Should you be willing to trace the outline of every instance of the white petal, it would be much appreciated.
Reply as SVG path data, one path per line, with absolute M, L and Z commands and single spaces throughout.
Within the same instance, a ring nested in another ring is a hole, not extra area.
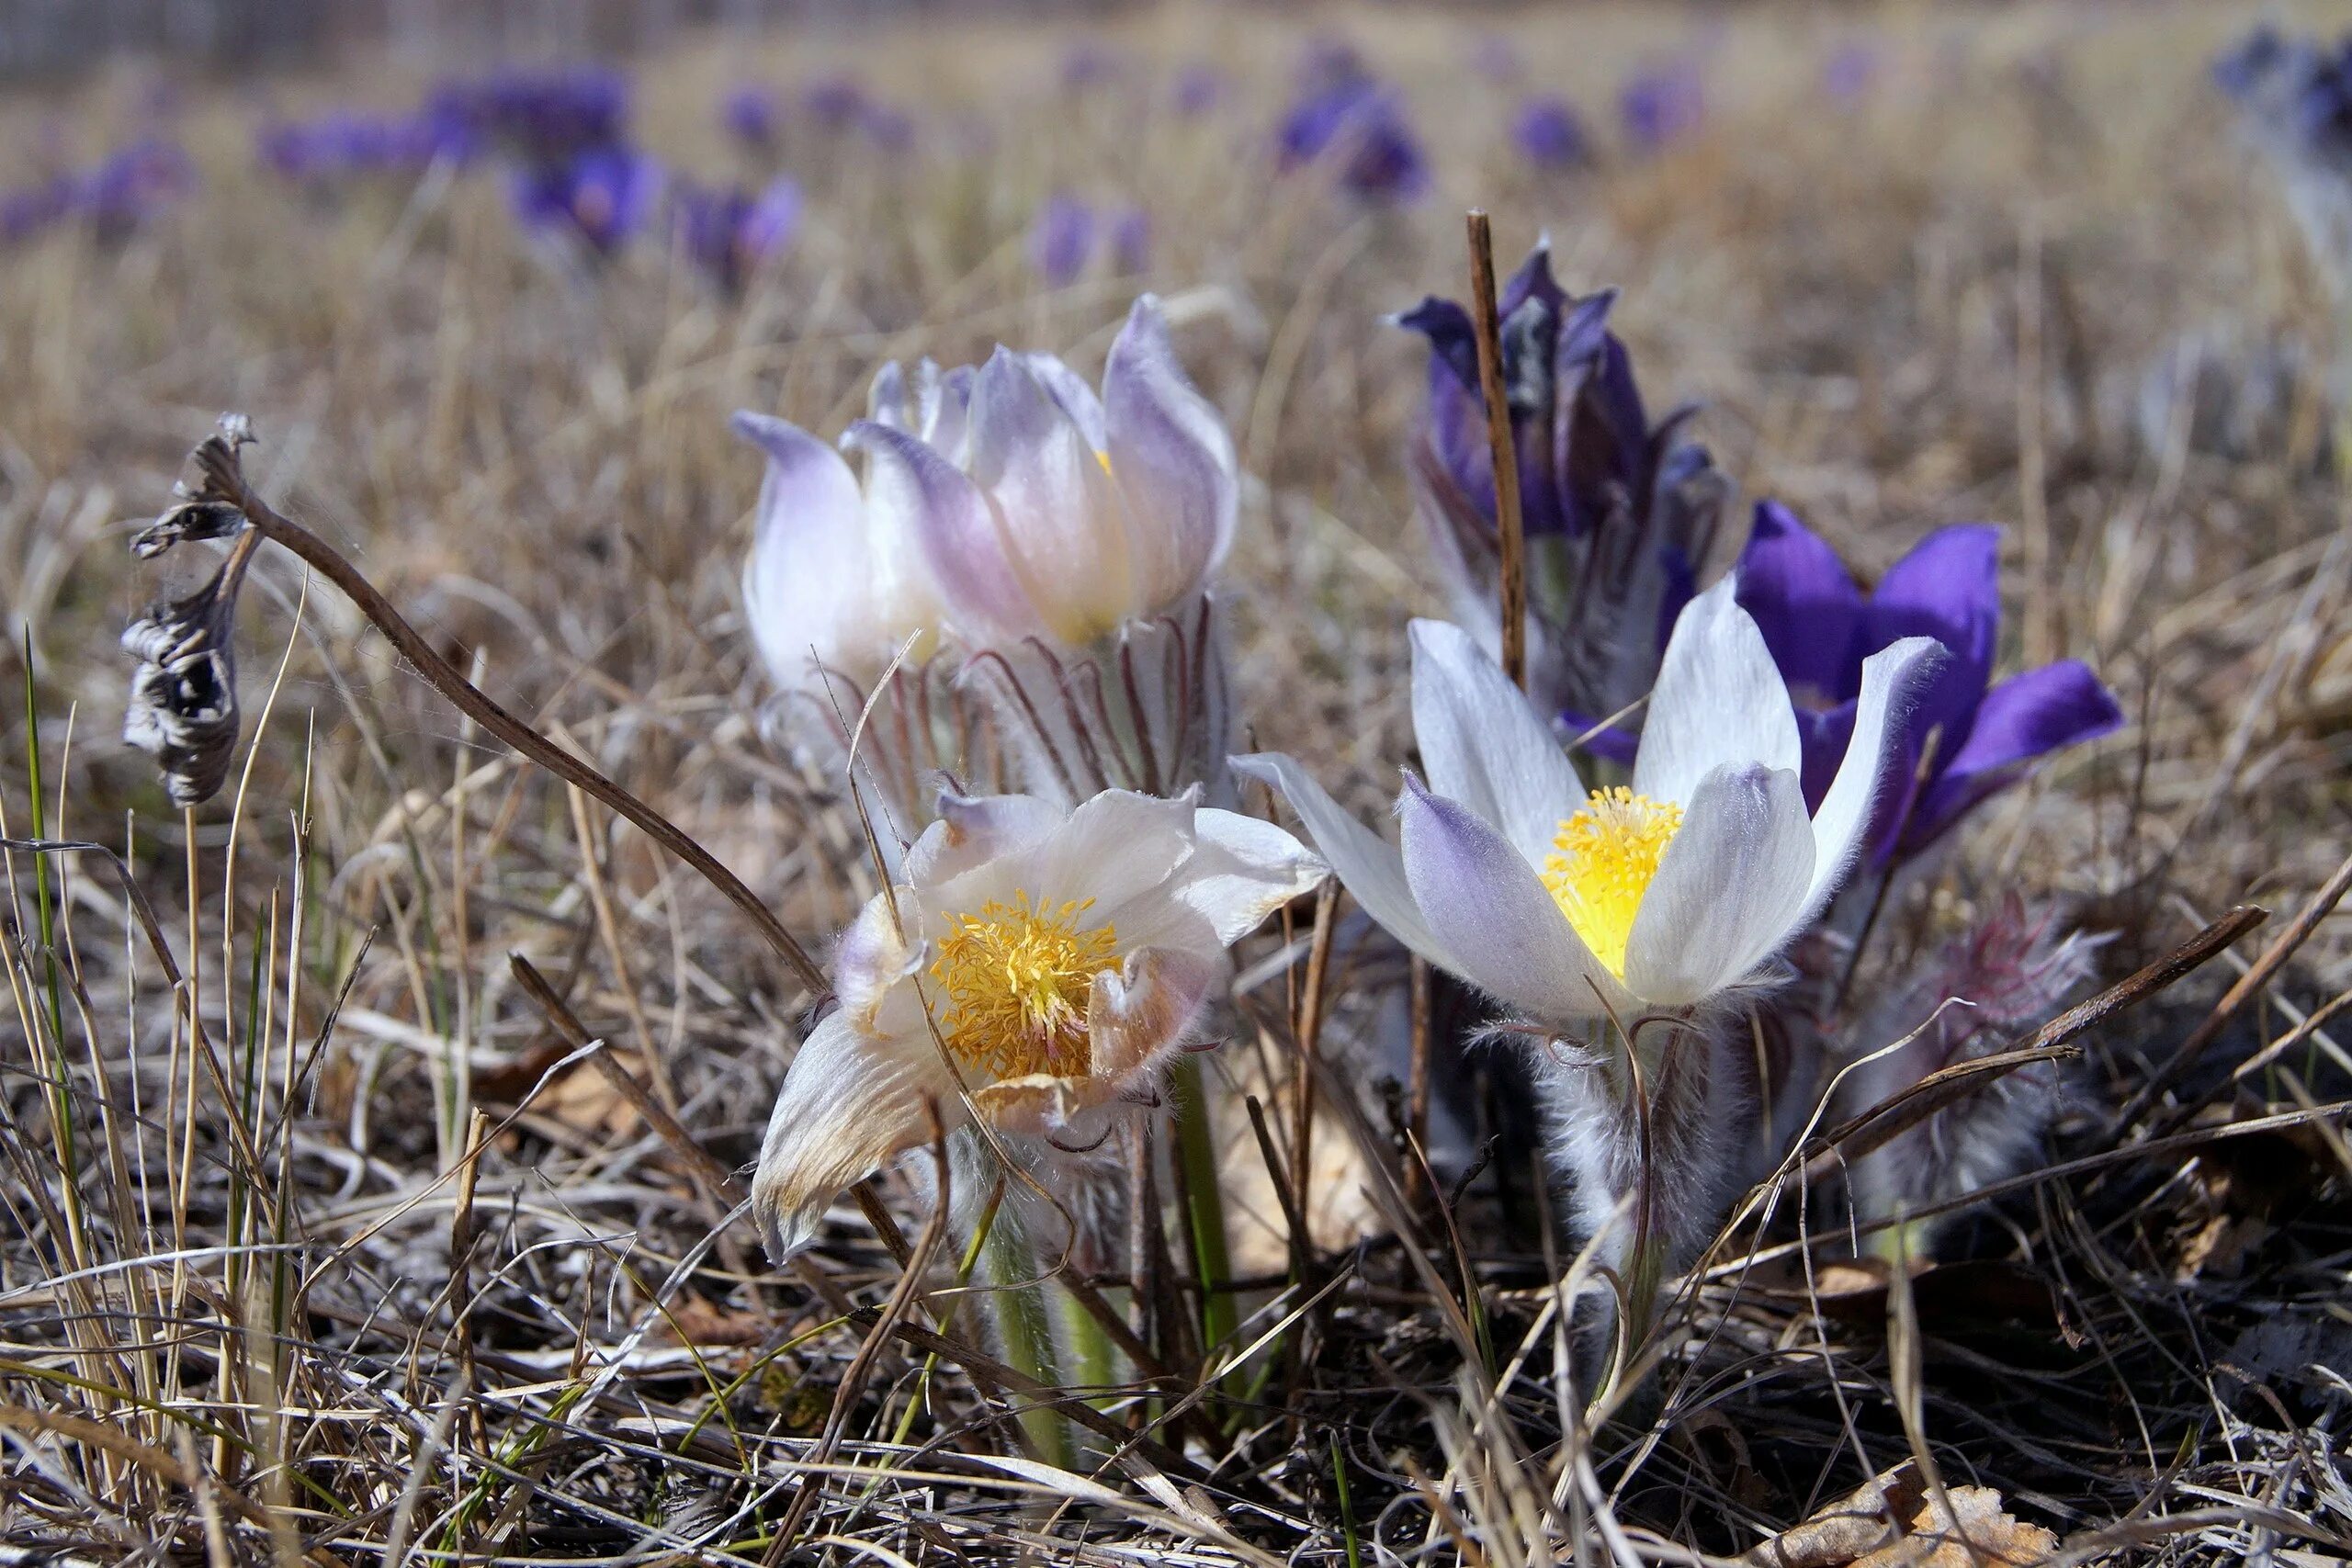
M 769 1122 L 752 1183 L 753 1208 L 773 1258 L 780 1259 L 807 1244 L 829 1206 L 847 1189 L 874 1173 L 891 1156 L 928 1140 L 931 1123 L 925 1102 L 936 1105 L 943 1124 L 951 1131 L 967 1118 L 956 1088 L 931 1042 L 861 1034 L 838 1010 L 817 1025 L 794 1058 Z
M 864 678 L 881 637 L 869 629 L 874 564 L 868 547 L 867 522 L 854 474 L 833 448 L 785 421 L 744 411 L 733 416 L 733 429 L 765 452 L 767 462 L 756 509 L 752 547 L 744 570 L 743 589 L 748 626 L 774 680 L 789 690 L 809 685 L 816 678 L 811 658 Z
M 1195 849 L 1170 882 L 1170 896 L 1205 919 L 1221 946 L 1229 945 L 1253 931 L 1282 906 L 1315 888 L 1328 874 L 1325 864 L 1290 834 L 1272 823 L 1230 811 L 1203 807 L 1194 814 Z
M 1044 841 L 1067 815 L 1044 799 L 1025 795 L 964 795 L 944 789 L 937 795 L 938 818 L 927 827 L 907 854 L 905 879 L 921 886 L 936 886 L 988 861 L 1020 852 Z
M 1798 775 L 1792 772 L 1719 765 L 1701 783 L 1645 892 L 1627 945 L 1625 983 L 1645 1004 L 1686 1007 L 1746 976 L 1792 938 L 1803 921 L 1815 853 Z
M 1466 630 L 1445 622 L 1419 618 L 1411 623 L 1413 716 L 1416 738 L 1432 792 L 1464 805 L 1494 826 L 1532 863 L 1541 864 L 1563 821 L 1582 807 L 1587 795 L 1575 769 L 1546 723 Z
M 1080 804 L 1031 854 L 1034 882 L 1024 883 L 1036 901 L 1094 900 L 1081 924 L 1085 928 L 1118 923 L 1134 902 L 1160 897 L 1170 878 L 1192 853 L 1193 807 L 1190 800 L 1168 801 L 1122 790 L 1107 790 Z
M 1801 771 L 1802 752 L 1794 713 L 1784 683 L 1757 624 L 1735 601 L 1736 580 L 1728 574 L 1682 610 L 1670 638 L 1644 723 L 1632 787 L 1653 799 L 1688 805 L 1702 780 L 1718 765 L 1762 764 L 1770 768 Z
M 914 435 L 872 422 L 858 422 L 844 434 L 844 443 L 865 451 L 867 465 L 866 505 L 878 539 L 920 559 L 948 605 L 957 628 L 983 638 L 1019 638 L 1035 627 L 1036 615 L 1007 553 L 989 502 L 971 479 L 937 451 Z
M 1223 953 L 1208 955 L 1163 948 L 1143 948 L 1130 953 L 1121 971 L 1099 974 L 1093 983 L 1089 1013 L 1093 1074 L 1117 1087 L 1157 1066 L 1166 1055 L 1183 1043 L 1229 971 Z
M 1348 814 L 1295 760 L 1280 752 L 1234 756 L 1229 762 L 1236 773 L 1264 784 L 1284 796 L 1324 860 L 1365 912 L 1399 942 L 1434 964 L 1453 971 L 1456 966 L 1414 901 L 1398 851 Z
M 1014 570 L 1050 633 L 1070 646 L 1081 646 L 1114 628 L 1134 610 L 1125 528 L 1115 491 L 1097 452 L 1022 357 L 1001 348 L 983 367 L 974 389 L 971 411 L 971 476 L 991 504 Z
M 1057 356 L 1044 353 L 1033 353 L 1021 356 L 1033 374 L 1078 428 L 1084 440 L 1097 452 L 1108 451 L 1108 439 L 1104 408 L 1091 386 Z
M 1403 863 L 1415 902 L 1453 960 L 1453 971 L 1539 1021 L 1561 1024 L 1595 1017 L 1613 1009 L 1623 1016 L 1624 989 L 1587 948 L 1526 859 L 1500 833 L 1464 807 L 1430 794 L 1408 775 L 1400 807 Z
M 1850 870 L 1868 830 L 1888 757 L 1902 751 L 1889 741 L 1922 682 L 1947 656 L 1940 644 L 1927 637 L 1904 637 L 1864 660 L 1853 729 L 1844 758 L 1813 822 L 1816 850 L 1807 908 L 1808 918 L 1828 901 Z
M 1148 295 L 1138 298 L 1110 352 L 1102 379 L 1107 434 L 1103 447 L 1126 508 L 1138 604 L 1146 614 L 1165 611 L 1191 595 L 1222 562 L 1232 537 L 1238 504 L 1238 462 L 1230 436 L 1217 411 L 1193 387 L 1174 352 L 1157 300 Z
M 921 965 L 922 949 L 902 936 L 888 902 L 878 895 L 870 899 L 839 940 L 834 953 L 833 977 L 842 1013 L 857 1029 L 870 1031 L 876 1027 L 876 1018 L 892 987 Z

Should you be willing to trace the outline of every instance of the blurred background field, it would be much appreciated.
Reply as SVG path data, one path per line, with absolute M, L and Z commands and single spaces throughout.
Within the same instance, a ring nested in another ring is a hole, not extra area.
M 343 550 L 483 687 L 634 787 L 741 874 L 813 946 L 871 891 L 861 841 L 830 790 L 770 745 L 738 587 L 761 464 L 726 424 L 743 407 L 838 434 L 887 359 L 978 360 L 1000 340 L 1096 365 L 1136 292 L 1163 296 L 1185 366 L 1233 429 L 1246 479 L 1232 584 L 1245 719 L 1379 816 L 1408 750 L 1402 626 L 1442 608 L 1408 498 L 1403 452 L 1426 351 L 1386 316 L 1464 284 L 1463 209 L 1491 210 L 1505 266 L 1543 233 L 1569 288 L 1620 288 L 1615 317 L 1653 407 L 1700 401 L 1699 431 L 1747 499 L 1781 498 L 1871 572 L 1945 522 L 2003 523 L 2013 586 L 2003 669 L 2072 654 L 2099 670 L 2131 722 L 2007 801 L 1933 895 L 1947 907 L 2056 892 L 2103 914 L 2120 976 L 2240 900 L 2299 909 L 2344 858 L 2352 729 L 2352 531 L 2343 506 L 2341 329 L 2291 220 L 2233 131 L 2210 62 L 2259 17 L 2335 33 L 2352 6 L 2167 3 L 1017 7 L 522 6 L 502 20 L 388 2 L 381 9 L 12 6 L 0 50 L 0 645 L 6 833 L 95 840 L 121 852 L 234 1068 L 188 1065 L 156 962 L 101 858 L 10 859 L 16 1021 L 0 1024 L 11 1231 L 0 1247 L 0 1393 L 18 1411 L 0 1467 L 0 1536 L 130 1561 L 298 1559 L 298 1545 L 220 1499 L 348 1512 L 332 1550 L 367 1562 L 395 1539 L 447 1554 L 616 1558 L 660 1524 L 647 1560 L 761 1561 L 761 1489 L 787 1486 L 859 1341 L 824 1317 L 740 1228 L 697 1251 L 721 1212 L 640 1112 L 565 1053 L 507 976 L 524 951 L 724 1164 L 749 1159 L 808 999 L 707 886 L 467 726 L 341 602 L 265 552 L 243 636 L 247 736 L 228 795 L 184 818 L 121 741 L 124 623 L 175 585 L 127 550 L 220 410 L 254 415 L 259 487 Z M 1997 1333 L 1930 1325 L 1925 1394 L 1892 1370 L 1884 1324 L 1778 1312 L 1722 1331 L 1775 1370 L 1718 1381 L 1654 1449 L 1603 1449 L 1612 1506 L 1651 1551 L 1741 1552 L 1924 1444 L 2063 1536 L 2142 1520 L 2090 1555 L 2327 1562 L 2352 1531 L 2340 1472 L 2345 1387 L 2248 1400 L 2211 1381 L 2262 1326 L 2348 1365 L 2341 1118 L 2222 1174 L 2187 1156 L 2129 1213 L 2029 1193 L 1996 1219 L 2056 1280 Z M 1185 1561 L 1543 1560 L 1560 1417 L 1525 1383 L 1499 1425 L 1462 1413 L 1418 1279 L 1395 1270 L 1348 1314 L 1198 1496 L 1114 1473 L 1069 1517 L 944 1438 L 888 1489 L 851 1467 L 822 1484 L 821 1529 L 899 1553 L 1191 1552 Z M 777 232 L 701 254 L 659 199 L 635 232 L 521 220 L 508 162 L 434 157 L 322 171 L 266 156 L 269 131 L 337 111 L 395 118 L 492 67 L 595 61 L 627 75 L 626 140 L 678 191 L 795 192 Z M 1283 118 L 1348 50 L 1423 150 L 1417 172 L 1280 155 Z M 2094 1041 L 2091 1080 L 2128 1090 L 2233 976 L 2217 964 L 2180 1006 Z M 1541 1224 L 1478 1209 L 1498 1319 L 1524 1331 L 1541 1303 Z M 67 953 L 62 1036 L 80 1089 L 87 1215 L 62 1199 L 57 1079 L 30 1045 Z M 2352 987 L 2352 924 L 2323 921 L 2280 990 L 2305 1010 Z M 888 1293 L 889 1258 L 846 1216 L 824 1250 L 856 1301 Z M 888 1467 L 905 1393 L 877 1386 L 842 1463 Z M 1362 1052 L 1368 1118 L 1387 1061 L 1369 1007 L 1333 1044 Z M 476 1108 L 506 1128 L 477 1169 L 453 1176 Z M 111 156 L 145 148 L 111 203 L 86 182 Z M 1902 1398 L 1927 1430 L 1852 1413 Z M 108 1450 L 65 1416 L 135 1438 Z

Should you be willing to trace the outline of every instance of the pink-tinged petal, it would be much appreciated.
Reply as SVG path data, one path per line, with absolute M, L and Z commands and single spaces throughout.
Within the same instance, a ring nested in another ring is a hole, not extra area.
M 839 940 L 834 953 L 833 976 L 842 1014 L 858 1030 L 870 1032 L 876 1028 L 876 1018 L 892 987 L 921 965 L 921 948 L 903 938 L 887 900 L 878 896 L 870 899 Z
M 1583 807 L 1587 796 L 1574 766 L 1547 724 L 1468 632 L 1448 623 L 1419 618 L 1410 624 L 1412 705 L 1416 739 L 1432 791 L 1468 807 L 1498 829 L 1529 862 L 1541 864 L 1563 821 Z
M 1011 564 L 1049 633 L 1069 646 L 1081 646 L 1112 630 L 1136 608 L 1125 522 L 1114 489 L 1099 455 L 1021 356 L 1001 347 L 981 369 L 972 395 L 970 477 L 992 505 Z
M 1737 562 L 1737 601 L 1756 622 L 1790 689 L 1826 707 L 1853 694 L 1849 682 L 1858 679 L 1860 658 L 1855 643 L 1863 615 L 1863 598 L 1836 551 L 1781 504 L 1766 500 L 1756 506 L 1749 537 Z
M 868 465 L 866 493 L 868 509 L 887 519 L 899 540 L 910 541 L 945 599 L 956 627 L 983 639 L 1016 639 L 1036 628 L 1036 615 L 1007 554 L 987 500 L 970 479 L 922 440 L 883 424 L 865 420 L 851 426 L 844 440 L 865 452 Z
M 808 1244 L 826 1211 L 844 1190 L 879 1170 L 889 1158 L 930 1139 L 932 1105 L 950 1131 L 967 1119 L 962 1102 L 933 1042 L 864 1034 L 854 1028 L 844 1011 L 836 1010 L 817 1025 L 794 1058 L 769 1122 L 752 1183 L 752 1207 L 773 1258 L 780 1260 Z
M 873 570 L 864 505 L 854 473 L 831 447 L 787 422 L 746 411 L 734 415 L 732 428 L 766 455 L 767 464 L 756 508 L 753 540 L 743 578 L 746 619 L 763 660 L 778 684 L 792 690 L 807 685 L 816 677 L 811 660 L 829 663 L 859 662 L 883 639 L 860 625 L 871 604 Z
M 1162 613 L 1190 597 L 1221 564 L 1232 538 L 1238 503 L 1238 465 L 1231 439 L 1218 412 L 1191 384 L 1175 355 L 1157 300 L 1148 294 L 1137 299 L 1108 357 L 1102 383 L 1108 457 L 1130 521 L 1134 572 L 1141 607 L 1148 613 Z
M 1229 761 L 1236 773 L 1264 784 L 1284 797 L 1332 872 L 1370 917 L 1404 945 L 1438 966 L 1454 971 L 1458 966 L 1432 931 L 1414 899 L 1398 851 L 1354 818 L 1294 759 L 1279 752 L 1234 756 Z
M 1117 1090 L 1128 1088 L 1158 1067 L 1170 1053 L 1187 1042 L 1211 999 L 1229 974 L 1228 962 L 1221 952 L 1214 955 L 1148 946 L 1130 953 L 1120 973 L 1105 972 L 1095 976 L 1089 1010 L 1092 1077 Z
M 1980 706 L 1968 739 L 1917 807 L 1902 835 L 1905 849 L 1921 849 L 1983 799 L 2018 779 L 2035 761 L 2061 749 L 2113 732 L 2124 720 L 2117 702 L 2086 666 L 2070 659 L 2013 676 L 1993 686 Z
M 1701 784 L 1643 898 L 1627 946 L 1625 984 L 1645 1002 L 1659 1007 L 1687 1007 L 1746 978 L 1792 938 L 1810 895 L 1815 845 L 1796 773 L 1754 766 L 1717 768 Z
M 1500 833 L 1465 807 L 1430 794 L 1408 774 L 1400 807 L 1403 864 L 1413 899 L 1452 959 L 1447 967 L 1510 1006 L 1545 1022 L 1565 1023 L 1600 1016 L 1628 1000 L 1624 989 L 1586 947 L 1530 863 Z
M 988 861 L 1023 852 L 1046 840 L 1066 815 L 1046 800 L 1028 795 L 966 795 L 943 788 L 936 797 L 937 818 L 925 829 L 907 854 L 904 879 L 919 886 L 937 886 Z
M 1900 735 L 1921 685 L 1931 680 L 1947 655 L 1939 644 L 1921 636 L 1904 639 L 1871 656 L 1864 663 L 1851 736 L 1835 778 L 1814 818 L 1815 858 L 1804 918 L 1809 920 L 1834 895 L 1849 872 L 1867 837 L 1881 794 L 1897 782 L 1888 778 L 1888 762 L 1905 756 Z
M 1676 622 L 1646 712 L 1632 787 L 1654 800 L 1687 805 L 1702 780 L 1718 766 L 1760 765 L 1796 772 L 1803 761 L 1797 726 L 1787 691 L 1759 629 L 1736 599 L 1736 577 L 1727 576 L 1689 604 Z

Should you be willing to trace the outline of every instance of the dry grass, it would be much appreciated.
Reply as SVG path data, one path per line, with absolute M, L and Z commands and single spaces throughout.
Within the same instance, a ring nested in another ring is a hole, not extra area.
M 600 807 L 487 745 L 334 596 L 265 551 L 247 598 L 243 667 L 250 748 L 229 792 L 184 818 L 117 739 L 123 623 L 156 592 L 124 547 L 224 408 L 262 428 L 250 471 L 282 507 L 342 547 L 481 685 L 651 799 L 817 944 L 865 896 L 854 822 L 765 742 L 734 590 L 758 465 L 724 417 L 737 406 L 831 432 L 885 357 L 974 358 L 996 338 L 1098 357 L 1139 284 L 1171 299 L 1195 377 L 1229 416 L 1253 481 L 1233 575 L 1246 710 L 1375 810 L 1408 742 L 1402 622 L 1434 604 L 1404 494 L 1399 440 L 1420 388 L 1420 352 L 1378 321 L 1425 291 L 1461 292 L 1460 209 L 1490 207 L 1509 255 L 1541 226 L 1574 286 L 1626 289 L 1619 319 L 1657 402 L 1703 399 L 1704 432 L 1746 488 L 1788 500 L 1874 571 L 1945 521 L 2011 522 L 2011 660 L 2089 659 L 2134 722 L 1992 813 L 1902 914 L 1893 951 L 2004 888 L 2077 898 L 2120 934 L 2111 979 L 2178 943 L 2227 905 L 2302 908 L 2344 858 L 2352 734 L 2352 543 L 2322 376 L 2248 447 L 2181 417 L 2143 429 L 2143 380 L 2185 333 L 2222 338 L 2224 379 L 2275 344 L 2337 356 L 2293 231 L 2227 135 L 2202 63 L 2252 8 L 2182 5 L 1706 13 L 1628 5 L 1502 14 L 1532 77 L 1598 107 L 1627 63 L 1710 37 L 1713 114 L 1706 132 L 1656 160 L 1539 183 L 1500 144 L 1509 100 L 1469 71 L 1483 22 L 1386 6 L 1343 19 L 1432 133 L 1441 194 L 1421 210 L 1370 214 L 1269 181 L 1257 152 L 1303 20 L 1227 7 L 1175 6 L 1121 23 L 1109 39 L 1153 77 L 1206 54 L 1241 81 L 1237 99 L 1198 124 L 1142 113 L 1116 85 L 1073 102 L 1051 88 L 1063 33 L 1035 23 L 933 25 L 871 38 L 687 39 L 642 67 L 639 125 L 657 151 L 712 169 L 730 158 L 708 105 L 746 74 L 785 81 L 854 62 L 886 95 L 922 107 L 924 149 L 799 167 L 813 220 L 802 243 L 739 303 L 717 299 L 657 248 L 594 278 L 547 265 L 512 231 L 495 180 L 359 193 L 322 211 L 250 172 L 256 99 L 408 101 L 407 67 L 190 87 L 202 197 L 125 246 L 62 234 L 0 256 L 0 579 L 14 702 L 1 762 L 12 1025 L 0 1027 L 0 1540 L 107 1561 L 776 1560 L 778 1527 L 803 1494 L 797 1559 L 1547 1562 L 1736 1555 L 1910 1459 L 1939 1485 L 1991 1487 L 2086 1560 L 2320 1562 L 2352 1551 L 2352 1075 L 2326 1025 L 2232 1089 L 2222 1078 L 2352 985 L 2352 924 L 2327 919 L 2236 1010 L 2196 1073 L 2129 1127 L 2109 1121 L 2268 935 L 2161 997 L 2099 1022 L 2045 1174 L 2014 1184 L 1915 1279 L 1863 1274 L 1801 1172 L 1690 1280 L 1656 1393 L 1595 1426 L 1563 1319 L 1541 1184 L 1520 1168 L 1474 1183 L 1460 1205 L 1460 1252 L 1428 1211 L 1373 1203 L 1410 1235 L 1313 1259 L 1305 1280 L 1245 1295 L 1240 1344 L 1256 1348 L 1202 1418 L 1161 1422 L 1084 1479 L 1023 1459 L 1005 1412 L 1035 1395 L 924 1337 L 956 1293 L 893 1296 L 902 1275 L 880 1238 L 845 1209 L 815 1255 L 829 1291 L 777 1274 L 690 1154 L 579 1061 L 517 988 L 517 952 L 721 1163 L 749 1158 L 808 998 L 710 889 Z M 1148 279 L 1096 279 L 1047 296 L 1024 267 L 1022 231 L 1051 187 L 1148 199 L 1158 231 Z M 1401 968 L 1351 945 L 1321 1048 L 1362 1085 L 1392 1066 L 1379 1054 Z M 0 146 L 29 147 L 51 115 L 96 148 L 128 124 L 128 78 L 0 107 Z M 1286 1084 L 1296 971 L 1261 987 L 1226 1071 Z M 1820 61 L 1849 36 L 1889 51 L 1868 103 L 1826 107 Z M 1382 1149 L 1380 1099 L 1329 1107 Z

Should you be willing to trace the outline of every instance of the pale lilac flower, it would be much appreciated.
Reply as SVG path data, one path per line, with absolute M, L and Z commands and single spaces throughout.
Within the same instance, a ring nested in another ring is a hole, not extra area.
M 1417 954 L 1492 995 L 1513 1019 L 1567 1043 L 1568 1055 L 1543 1052 L 1538 1072 L 1556 1124 L 1555 1156 L 1577 1178 L 1576 1201 L 1587 1229 L 1600 1231 L 1631 1201 L 1631 1224 L 1611 1232 L 1608 1256 L 1653 1269 L 1696 1236 L 1734 1167 L 1721 1154 L 1734 1122 L 1759 1112 L 1724 1027 L 1733 1006 L 1783 977 L 1780 955 L 1826 906 L 1860 853 L 1905 702 L 1938 656 L 1928 638 L 1906 638 L 1870 660 L 1852 743 L 1833 789 L 1810 813 L 1800 787 L 1801 746 L 1790 694 L 1728 577 L 1684 609 L 1666 652 L 1627 787 L 1588 792 L 1549 723 L 1464 630 L 1432 620 L 1413 623 L 1413 716 L 1428 783 L 1408 776 L 1399 803 L 1401 850 L 1357 822 L 1294 759 L 1275 753 L 1235 758 L 1235 770 L 1281 792 L 1335 874 L 1370 916 Z
M 1322 879 L 1323 866 L 1283 830 L 1254 818 L 1198 806 L 1196 791 L 1174 801 L 1109 790 L 1070 808 L 1032 796 L 940 795 L 936 818 L 907 852 L 891 897 L 876 896 L 842 938 L 834 964 L 839 1005 L 801 1043 L 773 1111 L 753 1180 L 753 1209 L 778 1259 L 807 1244 L 833 1199 L 898 1155 L 978 1120 L 998 1134 L 1079 1150 L 1099 1143 L 1150 1093 L 1169 1060 L 1189 1042 L 1230 971 L 1226 949 Z
M 1627 139 L 1636 150 L 1651 152 L 1661 151 L 1696 130 L 1704 120 L 1706 109 L 1703 74 L 1696 59 L 1681 58 L 1639 71 L 1624 83 L 1619 97 L 1620 118 Z
M 1591 162 L 1591 143 L 1580 118 L 1565 98 L 1553 94 L 1528 98 L 1512 118 L 1510 132 L 1513 144 L 1528 162 L 1540 169 L 1559 170 L 1581 167 Z
M 1093 254 L 1096 230 L 1096 214 L 1089 205 L 1068 194 L 1057 192 L 1041 208 L 1032 226 L 1028 244 L 1029 260 L 1044 283 L 1052 288 L 1067 287 L 1080 276 Z

